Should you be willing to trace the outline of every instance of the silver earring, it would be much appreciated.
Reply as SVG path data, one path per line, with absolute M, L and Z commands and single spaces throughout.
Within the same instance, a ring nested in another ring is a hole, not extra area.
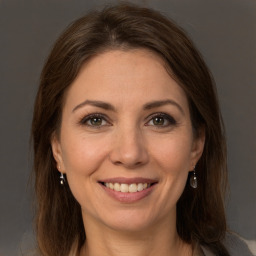
M 63 173 L 61 173 L 60 178 L 60 184 L 63 185 L 64 185 L 65 179 Z
M 193 173 L 190 178 L 190 186 L 195 189 L 196 187 L 197 189 L 198 182 L 197 184 L 197 179 L 195 170 L 195 166 L 193 172 Z

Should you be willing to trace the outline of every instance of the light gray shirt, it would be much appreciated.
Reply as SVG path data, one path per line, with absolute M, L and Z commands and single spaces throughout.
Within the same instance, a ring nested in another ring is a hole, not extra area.
M 231 256 L 253 256 L 252 252 L 250 250 L 245 242 L 235 234 L 227 233 L 226 237 L 224 241 L 224 244 Z M 211 252 L 205 247 L 203 246 L 201 246 L 202 251 L 201 255 L 204 256 L 222 256 L 220 255 L 215 255 Z

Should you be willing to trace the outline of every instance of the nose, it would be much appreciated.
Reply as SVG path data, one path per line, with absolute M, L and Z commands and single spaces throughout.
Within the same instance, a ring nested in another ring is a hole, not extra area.
M 143 135 L 141 131 L 135 128 L 130 128 L 128 129 L 120 129 L 115 135 L 115 137 L 110 155 L 110 159 L 113 164 L 122 166 L 129 169 L 133 169 L 143 165 L 149 161 L 149 157 L 147 149 L 145 140 L 143 139 Z

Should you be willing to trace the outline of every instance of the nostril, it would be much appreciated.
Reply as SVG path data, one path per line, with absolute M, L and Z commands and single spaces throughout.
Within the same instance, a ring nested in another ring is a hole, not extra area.
M 143 164 L 141 161 L 135 162 L 136 163 L 125 161 L 121 162 L 123 161 L 115 161 L 114 164 L 119 166 L 122 165 L 127 166 L 131 166 L 135 167 L 136 166 L 137 167 Z
M 142 164 L 142 163 L 143 162 L 139 161 L 134 164 L 137 166 L 138 166 Z
M 118 165 L 122 165 L 122 162 L 120 161 L 115 161 L 115 164 Z

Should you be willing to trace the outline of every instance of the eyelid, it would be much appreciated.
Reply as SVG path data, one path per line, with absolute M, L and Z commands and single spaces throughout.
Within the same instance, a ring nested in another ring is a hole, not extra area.
M 96 112 L 97 113 L 92 113 L 85 116 L 84 116 L 80 119 L 79 120 L 78 124 L 84 126 L 92 127 L 93 128 L 99 128 L 103 126 L 107 126 L 111 125 L 109 118 L 104 114 Z M 107 125 L 95 126 L 86 124 L 86 122 L 92 118 L 95 118 L 93 117 L 100 118 L 108 123 Z
M 146 118 L 147 122 L 146 122 L 145 126 L 151 126 L 147 124 L 154 118 L 157 117 L 161 117 L 167 119 L 169 123 L 168 125 L 161 125 L 163 126 L 159 125 L 158 127 L 156 125 L 154 126 L 158 128 L 164 128 L 170 126 L 177 125 L 177 121 L 170 115 L 162 112 L 157 112 L 152 114 Z

